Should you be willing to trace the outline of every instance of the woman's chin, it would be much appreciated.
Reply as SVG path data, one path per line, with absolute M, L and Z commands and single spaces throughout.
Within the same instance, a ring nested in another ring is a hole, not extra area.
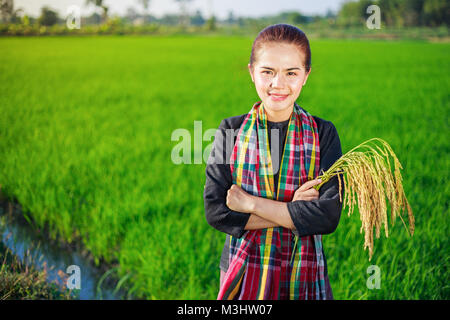
M 292 107 L 293 105 L 293 103 L 284 101 L 280 102 L 278 102 L 270 101 L 270 97 L 268 101 L 263 101 L 265 107 L 271 111 L 274 112 L 281 112 Z

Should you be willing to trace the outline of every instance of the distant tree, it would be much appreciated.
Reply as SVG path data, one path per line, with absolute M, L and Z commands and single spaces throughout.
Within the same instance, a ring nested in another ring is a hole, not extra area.
M 335 18 L 336 16 L 336 15 L 332 10 L 328 8 L 326 13 L 325 18 Z
M 429 26 L 450 25 L 450 0 L 425 0 L 423 8 L 424 19 L 424 23 Z
M 308 17 L 307 17 L 303 15 L 298 12 L 289 12 L 288 17 L 288 22 L 295 25 L 295 24 L 297 25 L 301 24 L 308 23 Z
M 306 15 L 307 23 L 312 23 L 320 21 L 327 21 L 329 19 L 325 17 L 321 15 L 316 14 L 311 16 L 307 16 Z M 331 20 L 333 20 L 332 18 L 328 18 Z
M 382 18 L 388 26 L 404 27 L 425 25 L 432 26 L 436 26 L 444 24 L 449 25 L 450 5 L 450 0 L 379 0 L 379 5 L 381 10 Z
M 236 17 L 235 19 L 234 14 L 232 10 L 229 10 L 227 20 L 226 18 L 226 22 L 229 24 L 233 24 L 236 23 Z
M 341 7 L 338 13 L 338 15 L 337 20 L 339 24 L 347 27 L 348 26 L 359 24 L 361 23 L 360 18 L 361 18 L 360 7 L 358 3 L 359 2 L 345 2 Z
M 403 10 L 404 10 L 403 18 L 403 22 L 404 26 L 414 26 L 423 25 L 424 23 L 424 19 L 423 8 L 425 1 L 426 0 L 407 0 L 405 2 Z
M 100 24 L 101 22 L 101 17 L 98 13 L 94 12 L 92 15 L 85 18 L 85 22 L 81 24 L 91 25 L 92 24 Z
M 135 8 L 131 7 L 128 7 L 126 10 L 125 18 L 129 21 L 133 21 L 138 17 L 138 13 Z
M 103 23 L 106 22 L 107 18 L 108 9 L 109 9 L 105 4 L 104 6 L 103 0 L 86 0 L 86 5 L 88 6 L 91 4 L 95 5 L 95 6 L 100 8 L 103 10 L 102 15 L 102 21 Z
M 382 21 L 388 26 L 401 27 L 405 25 L 405 15 L 406 7 L 405 0 L 379 0 L 378 4 L 380 8 Z
M 12 23 L 19 22 L 20 20 L 18 13 L 22 11 L 23 13 L 23 9 L 20 8 L 15 10 L 14 7 L 14 1 L 12 0 L 0 0 L 0 7 L 1 21 L 5 23 Z
M 204 19 L 200 10 L 197 10 L 194 16 L 192 16 L 190 20 L 192 25 L 197 25 L 197 26 L 205 24 L 205 19 Z
M 44 26 L 51 26 L 57 23 L 59 18 L 57 12 L 54 11 L 49 8 L 50 7 L 45 6 L 41 8 L 41 13 L 38 19 L 38 24 Z
M 207 20 L 206 25 L 208 30 L 212 31 L 216 29 L 217 27 L 217 21 L 215 17 L 216 16 L 212 16 Z
M 189 17 L 187 9 L 187 4 L 193 0 L 173 0 L 178 3 L 180 7 L 180 21 L 179 21 L 181 25 L 186 26 L 189 24 Z
M 364 25 L 366 20 L 368 16 L 366 12 L 367 8 L 368 7 L 373 4 L 379 4 L 375 1 L 367 0 L 360 0 L 358 1 L 345 2 L 341 7 L 337 15 L 337 24 L 345 26 L 351 26 Z M 395 2 L 396 0 L 386 0 L 390 2 Z M 402 2 L 403 0 L 397 0 Z
M 397 27 L 406 27 L 426 25 L 429 26 L 450 25 L 450 0 L 376 0 L 372 1 L 366 0 L 360 0 L 358 1 L 352 1 L 344 3 L 339 10 L 337 19 L 339 24 L 348 26 L 351 25 L 358 25 L 363 22 L 367 17 L 366 10 L 369 5 L 374 4 L 380 6 L 381 20 L 386 26 Z
M 180 23 L 180 17 L 177 15 L 170 14 L 166 14 L 160 19 L 160 23 L 166 25 L 176 25 Z
M 22 18 L 22 24 L 25 26 L 30 26 L 31 23 L 30 18 L 29 16 L 25 15 Z
M 144 14 L 147 15 L 148 15 L 148 11 L 150 4 L 150 0 L 137 0 L 137 1 L 141 6 L 142 4 L 142 6 L 144 10 Z

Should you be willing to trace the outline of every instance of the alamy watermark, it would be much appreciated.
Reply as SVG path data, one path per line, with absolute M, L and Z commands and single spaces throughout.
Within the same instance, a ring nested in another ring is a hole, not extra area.
M 376 265 L 370 265 L 367 269 L 367 274 L 371 274 L 370 275 L 367 280 L 366 283 L 367 288 L 371 290 L 374 289 L 380 289 L 381 283 L 381 272 L 380 268 Z
M 372 29 L 380 29 L 381 27 L 381 11 L 379 6 L 377 5 L 371 5 L 367 7 L 366 12 L 368 14 L 372 14 L 367 18 L 366 23 L 367 28 Z
M 72 290 L 73 289 L 81 289 L 81 270 L 79 266 L 77 265 L 71 265 L 67 267 L 66 272 L 69 276 L 66 281 L 66 285 L 68 289 Z
M 67 12 L 66 24 L 67 28 L 72 29 L 80 29 L 81 27 L 81 11 L 80 7 L 75 5 L 72 5 L 67 8 Z
M 203 125 L 202 121 L 194 121 L 193 137 L 190 130 L 183 128 L 179 128 L 174 130 L 171 135 L 171 141 L 178 142 L 172 149 L 171 154 L 171 159 L 174 164 L 200 164 L 204 163 L 211 164 L 230 164 L 230 158 L 235 145 L 235 140 L 238 135 L 240 129 L 207 129 L 203 134 Z M 270 131 L 270 151 L 273 173 L 276 174 L 279 168 L 279 159 L 281 147 L 280 144 L 280 129 L 273 127 Z M 247 164 L 268 164 L 269 158 L 262 160 L 255 157 L 246 160 Z M 257 143 L 256 133 L 253 132 L 248 141 L 243 142 L 251 145 Z M 205 142 L 209 143 L 203 148 Z

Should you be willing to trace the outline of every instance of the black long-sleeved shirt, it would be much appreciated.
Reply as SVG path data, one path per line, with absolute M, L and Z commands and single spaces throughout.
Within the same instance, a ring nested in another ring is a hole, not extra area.
M 223 252 L 220 262 L 220 268 L 225 271 L 228 269 L 229 235 L 240 238 L 244 233 L 250 214 L 230 210 L 226 205 L 227 190 L 232 186 L 232 179 L 229 161 L 238 131 L 247 114 L 223 119 L 217 131 L 206 170 L 206 179 L 204 191 L 204 201 L 206 220 L 213 227 L 227 234 Z M 328 234 L 334 232 L 339 222 L 342 206 L 339 200 L 339 182 L 336 175 L 319 189 L 319 199 L 310 201 L 301 200 L 288 202 L 287 205 L 291 218 L 296 229 L 295 233 L 301 237 L 318 234 Z M 342 154 L 340 140 L 336 129 L 332 122 L 313 116 L 318 128 L 320 152 L 320 170 L 326 171 Z M 277 145 L 272 145 L 272 128 L 274 133 L 278 132 L 278 142 L 279 150 L 278 164 L 275 157 L 276 153 L 272 152 L 274 165 L 274 174 L 275 190 L 277 190 L 278 174 L 289 120 L 277 123 L 268 121 L 268 137 L 271 150 L 276 150 Z M 341 179 L 341 192 L 343 197 L 343 184 Z M 325 272 L 327 275 L 326 259 L 325 261 Z

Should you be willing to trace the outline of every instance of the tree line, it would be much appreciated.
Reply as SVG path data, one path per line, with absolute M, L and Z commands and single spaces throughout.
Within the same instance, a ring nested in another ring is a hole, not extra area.
M 353 1 L 344 3 L 340 9 L 337 19 L 338 25 L 349 26 L 358 25 L 362 23 L 367 19 L 368 15 L 366 11 L 368 6 L 373 5 L 378 5 L 380 9 L 381 19 L 382 24 L 389 27 L 404 27 L 423 26 L 434 27 L 444 25 L 449 26 L 450 16 L 450 0 L 379 0 L 375 1 L 365 0 Z
M 119 18 L 115 16 L 124 23 L 135 24 L 187 25 L 200 26 L 207 24 L 213 25 L 218 22 L 223 25 L 235 25 L 243 27 L 257 23 L 289 23 L 297 25 L 324 25 L 342 27 L 363 26 L 368 17 L 367 8 L 371 5 L 377 5 L 380 9 L 382 26 L 399 28 L 406 27 L 420 26 L 435 27 L 444 25 L 449 27 L 450 15 L 450 0 L 366 0 L 348 1 L 342 4 L 336 14 L 329 9 L 325 15 L 305 15 L 296 11 L 282 12 L 274 15 L 256 18 L 236 17 L 231 10 L 227 18 L 220 21 L 213 16 L 205 18 L 200 10 L 196 10 L 194 14 L 189 14 L 187 9 L 188 5 L 192 0 L 172 0 L 179 4 L 180 10 L 179 14 L 168 14 L 158 19 L 151 14 L 150 0 L 136 0 L 138 8 L 131 6 L 127 9 L 126 14 Z M 15 23 L 35 24 L 46 26 L 65 23 L 65 19 L 59 16 L 57 12 L 46 6 L 42 7 L 39 17 L 35 18 L 27 16 L 22 8 L 15 8 L 13 0 L 0 0 L 0 12 L 1 22 L 6 24 Z M 108 12 L 109 8 L 103 0 L 85 0 L 85 6 L 95 6 L 101 14 L 95 12 L 90 16 L 82 18 L 83 25 L 100 24 L 106 23 L 109 18 Z

